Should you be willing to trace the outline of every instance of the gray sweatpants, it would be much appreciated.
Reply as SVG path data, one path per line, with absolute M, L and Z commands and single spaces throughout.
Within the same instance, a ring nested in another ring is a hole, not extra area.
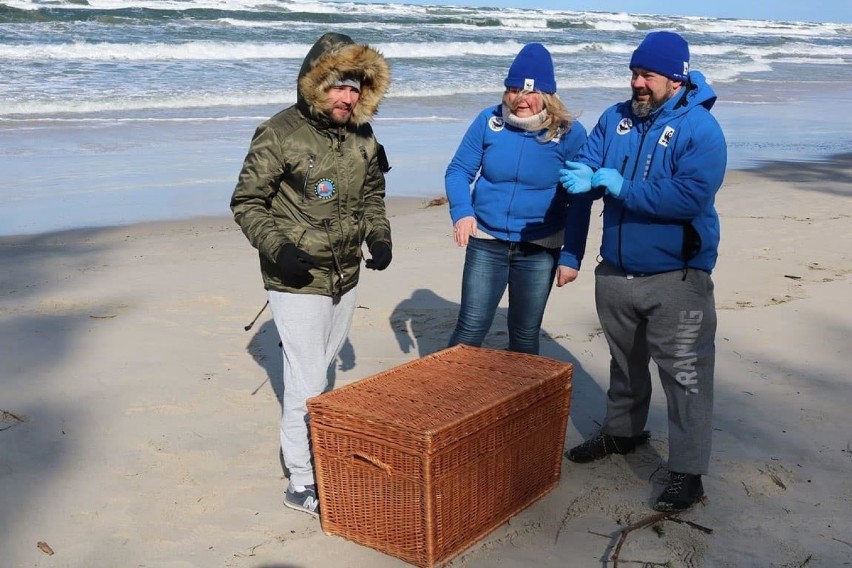
M 595 291 L 597 311 L 611 354 L 609 387 L 604 433 L 618 436 L 633 436 L 642 432 L 648 416 L 652 389 L 649 363 L 651 359 L 656 363 L 667 402 L 669 445 L 668 470 L 683 473 L 704 474 L 708 472 L 711 446 L 716 319 L 713 282 L 709 274 L 699 270 L 678 271 L 644 276 L 629 275 L 603 261 L 595 270 L 596 284 Z
M 307 485 L 315 483 L 308 428 L 306 400 L 325 391 L 328 386 L 327 371 L 345 342 L 352 322 L 356 298 L 356 288 L 337 298 L 308 294 L 297 294 L 269 291 L 268 295 L 275 323 L 282 343 L 283 361 L 283 382 L 284 388 L 280 429 L 280 442 L 284 462 L 290 474 L 290 482 L 296 485 Z

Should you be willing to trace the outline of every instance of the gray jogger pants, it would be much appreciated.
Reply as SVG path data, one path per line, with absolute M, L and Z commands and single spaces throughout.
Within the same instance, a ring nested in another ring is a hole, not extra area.
M 676 271 L 644 276 L 631 276 L 603 261 L 595 270 L 596 283 L 595 292 L 598 315 L 610 349 L 610 384 L 607 396 L 607 410 L 603 431 L 611 435 L 630 436 L 640 434 L 648 417 L 652 389 L 649 363 L 651 359 L 656 363 L 667 402 L 669 445 L 668 470 L 683 473 L 704 474 L 708 471 L 711 447 L 716 318 L 713 283 L 709 274 L 699 270 Z
M 280 429 L 280 442 L 284 462 L 290 473 L 290 482 L 296 485 L 309 485 L 315 483 L 313 464 L 310 446 L 306 400 L 325 391 L 328 386 L 327 372 L 345 342 L 352 322 L 356 298 L 356 288 L 338 298 L 309 294 L 298 294 L 269 291 L 268 295 L 275 323 L 282 343 L 284 388 Z

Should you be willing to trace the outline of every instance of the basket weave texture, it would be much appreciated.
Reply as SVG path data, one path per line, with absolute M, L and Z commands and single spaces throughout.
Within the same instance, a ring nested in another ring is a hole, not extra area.
M 559 482 L 564 441 L 571 396 L 572 364 L 544 357 L 459 345 L 402 365 L 308 400 L 308 405 L 323 530 L 327 534 L 335 534 L 425 568 L 445 563 L 554 488 Z

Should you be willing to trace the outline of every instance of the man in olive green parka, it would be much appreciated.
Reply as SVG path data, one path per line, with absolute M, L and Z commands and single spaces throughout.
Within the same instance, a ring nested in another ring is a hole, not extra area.
M 231 200 L 233 216 L 254 248 L 258 250 L 262 277 L 282 345 L 284 390 L 280 438 L 282 455 L 290 477 L 283 504 L 318 516 L 319 511 L 307 423 L 306 400 L 328 389 L 327 370 L 341 349 L 351 326 L 364 242 L 371 253 L 366 267 L 383 271 L 391 261 L 391 232 L 385 209 L 385 174 L 389 169 L 383 148 L 377 142 L 369 123 L 390 84 L 390 68 L 381 53 L 342 34 L 328 33 L 319 38 L 305 58 L 298 75 L 297 102 L 259 125 L 254 135 Z

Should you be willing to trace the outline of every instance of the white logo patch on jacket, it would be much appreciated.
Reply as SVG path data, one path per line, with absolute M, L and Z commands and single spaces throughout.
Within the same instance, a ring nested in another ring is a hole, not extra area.
M 623 135 L 628 133 L 633 128 L 633 124 L 631 118 L 624 118 L 618 123 L 616 131 L 618 135 Z
M 504 121 L 502 117 L 493 116 L 489 119 L 488 124 L 489 127 L 492 131 L 497 132 L 503 130 L 504 126 Z
M 668 148 L 669 143 L 675 132 L 674 128 L 670 126 L 666 126 L 664 130 L 659 139 L 658 144 Z

